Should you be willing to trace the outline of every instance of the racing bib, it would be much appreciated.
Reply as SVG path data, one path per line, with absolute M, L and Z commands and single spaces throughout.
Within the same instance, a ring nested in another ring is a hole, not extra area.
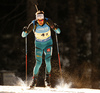
M 50 27 L 49 26 L 45 24 L 45 25 L 41 27 L 42 26 L 39 26 L 37 27 L 35 33 L 34 31 L 36 41 L 43 42 L 49 40 L 51 38 L 51 34 Z

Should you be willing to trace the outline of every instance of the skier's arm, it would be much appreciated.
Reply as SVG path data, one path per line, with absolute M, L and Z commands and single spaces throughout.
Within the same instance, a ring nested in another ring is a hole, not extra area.
M 33 23 L 32 22 L 27 26 L 29 27 L 25 26 L 24 26 L 22 34 L 22 37 L 26 37 L 33 29 Z
M 48 18 L 47 24 L 58 34 L 60 34 L 61 31 L 60 30 L 58 27 L 59 26 L 55 23 L 53 23 L 53 21 L 49 19 Z
M 27 30 L 28 35 L 33 29 L 33 23 L 32 22 L 28 25 Z

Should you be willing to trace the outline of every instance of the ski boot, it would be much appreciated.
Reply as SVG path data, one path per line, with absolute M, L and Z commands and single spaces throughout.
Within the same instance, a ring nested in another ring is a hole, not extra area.
M 36 87 L 37 81 L 37 77 L 33 77 L 33 81 L 31 85 L 30 84 L 30 89 Z
M 45 87 L 51 87 L 50 79 L 51 75 L 52 74 L 46 74 L 45 79 Z

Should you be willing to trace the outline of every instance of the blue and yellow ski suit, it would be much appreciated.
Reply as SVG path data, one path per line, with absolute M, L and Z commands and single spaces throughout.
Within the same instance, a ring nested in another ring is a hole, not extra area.
M 37 76 L 39 72 L 39 68 L 41 67 L 42 62 L 42 58 L 43 52 L 45 54 L 45 58 L 46 68 L 46 74 L 50 74 L 51 70 L 51 63 L 52 49 L 53 42 L 51 36 L 51 28 L 57 33 L 59 34 L 60 33 L 60 29 L 56 27 L 55 27 L 54 23 L 50 20 L 51 19 L 45 18 L 45 21 L 48 21 L 49 25 L 45 22 L 44 23 L 41 27 L 38 23 L 34 23 L 37 21 L 33 20 L 31 24 L 29 24 L 28 31 L 29 34 L 30 30 L 30 29 L 34 29 L 33 30 L 35 37 L 35 53 L 36 63 L 33 71 L 33 75 L 36 76 Z M 34 27 L 36 24 L 36 30 Z

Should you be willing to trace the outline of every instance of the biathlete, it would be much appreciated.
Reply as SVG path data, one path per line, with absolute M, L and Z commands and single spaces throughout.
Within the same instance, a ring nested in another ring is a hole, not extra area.
M 37 82 L 38 75 L 39 71 L 40 66 L 41 68 L 42 60 L 42 56 L 44 52 L 45 56 L 45 61 L 46 65 L 45 74 L 45 86 L 51 86 L 50 80 L 51 64 L 52 49 L 53 41 L 51 35 L 51 30 L 49 29 L 52 29 L 56 32 L 54 33 L 60 34 L 61 31 L 60 30 L 57 26 L 57 25 L 54 24 L 49 18 L 45 18 L 44 16 L 44 12 L 43 11 L 40 11 L 36 12 L 36 19 L 31 22 L 28 26 L 29 27 L 24 27 L 24 31 L 22 33 L 22 37 L 27 37 L 28 34 L 32 31 L 34 32 L 35 38 L 35 54 L 36 62 L 35 66 L 33 70 L 33 81 L 31 85 L 30 84 L 30 88 L 34 88 L 36 86 Z

